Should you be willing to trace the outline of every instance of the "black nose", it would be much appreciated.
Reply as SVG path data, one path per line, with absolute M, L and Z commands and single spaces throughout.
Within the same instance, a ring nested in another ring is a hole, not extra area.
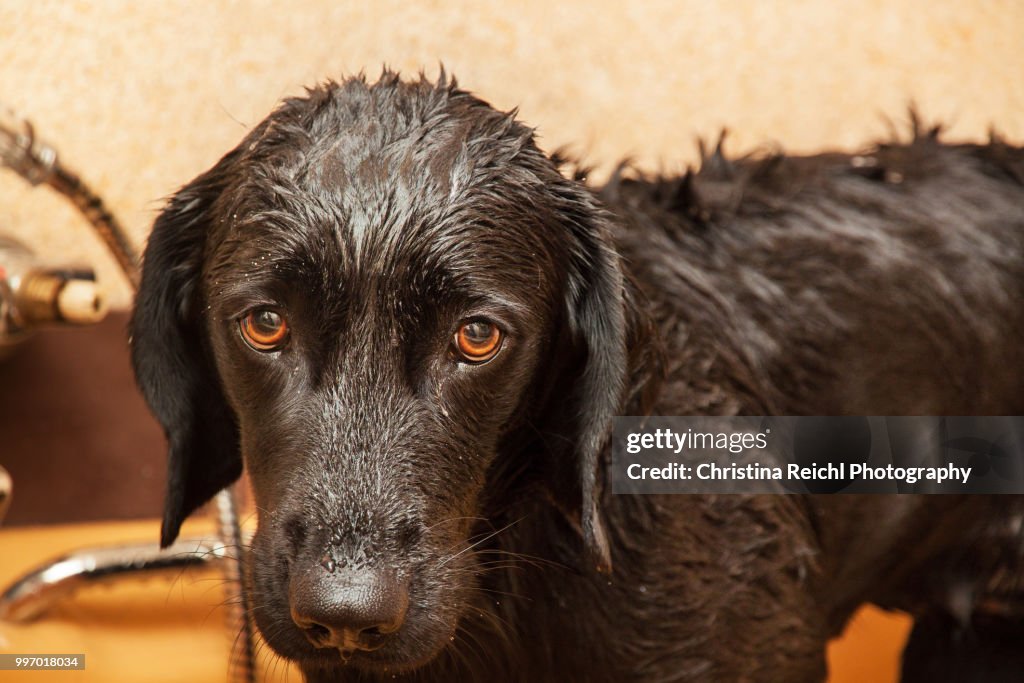
M 403 623 L 408 605 L 408 595 L 405 583 L 400 581 L 393 570 L 353 569 L 338 568 L 334 571 L 329 571 L 319 564 L 309 570 L 292 577 L 289 587 L 292 619 L 313 645 L 319 648 L 337 648 L 346 656 L 356 650 L 373 650 L 383 646 L 389 635 L 398 630 Z

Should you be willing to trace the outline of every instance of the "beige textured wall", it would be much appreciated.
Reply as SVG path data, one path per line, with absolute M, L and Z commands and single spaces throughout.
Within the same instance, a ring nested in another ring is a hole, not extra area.
M 109 201 L 140 245 L 163 198 L 221 156 L 281 98 L 321 79 L 365 70 L 373 77 L 385 63 L 402 71 L 435 74 L 440 60 L 469 88 L 502 109 L 520 106 L 522 119 L 538 127 L 545 148 L 567 144 L 604 168 L 627 154 L 647 168 L 676 169 L 694 158 L 693 138 L 728 126 L 733 153 L 777 143 L 793 151 L 857 147 L 886 133 L 883 114 L 904 121 L 908 101 L 915 100 L 928 118 L 949 122 L 951 138 L 981 138 L 992 123 L 1013 140 L 1024 141 L 1024 3 L 1011 0 L 868 0 L 860 2 L 779 2 L 684 0 L 603 3 L 574 0 L 530 0 L 514 3 L 366 0 L 361 1 L 231 2 L 10 0 L 0 3 L 0 101 L 24 114 Z M 45 190 L 31 191 L 10 174 L 0 175 L 0 233 L 13 232 L 39 250 L 97 264 L 120 306 L 128 302 L 128 292 L 106 255 L 72 212 Z

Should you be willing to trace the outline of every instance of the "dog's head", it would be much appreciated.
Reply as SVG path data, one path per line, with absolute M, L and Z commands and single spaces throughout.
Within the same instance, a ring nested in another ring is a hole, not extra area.
M 530 130 L 445 81 L 406 83 L 389 73 L 373 86 L 358 78 L 287 101 L 211 169 L 176 194 L 154 224 L 131 328 L 137 380 L 170 439 L 169 478 L 162 543 L 173 541 L 185 516 L 239 476 L 244 459 L 260 514 L 251 563 L 256 620 L 268 642 L 280 653 L 307 663 L 407 670 L 429 661 L 444 648 L 470 606 L 475 569 L 473 534 L 494 503 L 519 476 L 543 483 L 581 529 L 590 569 L 609 566 L 609 552 L 599 513 L 600 463 L 614 414 L 620 410 L 628 374 L 627 329 L 619 259 L 609 245 L 605 215 L 585 188 L 559 174 L 557 164 L 537 149 Z

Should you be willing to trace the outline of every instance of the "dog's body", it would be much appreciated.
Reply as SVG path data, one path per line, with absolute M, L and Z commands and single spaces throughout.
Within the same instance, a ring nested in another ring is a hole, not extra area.
M 176 195 L 153 229 L 133 325 L 133 353 L 140 384 L 171 439 L 171 473 L 163 542 L 172 540 L 183 517 L 239 473 L 243 453 L 261 514 L 251 560 L 255 618 L 269 644 L 316 680 L 598 680 L 816 681 L 825 677 L 824 646 L 863 601 L 968 625 L 999 577 L 1020 576 L 1022 502 L 1017 497 L 819 496 L 611 496 L 601 486 L 611 416 L 618 414 L 1020 414 L 1024 408 L 1024 151 L 1002 144 L 948 147 L 928 134 L 857 157 L 840 155 L 727 163 L 717 152 L 697 175 L 655 180 L 616 178 L 595 196 L 533 146 L 531 131 L 448 84 L 404 83 L 387 74 L 376 86 L 355 79 L 287 102 L 220 163 Z M 254 349 L 240 341 L 239 325 L 253 309 L 287 320 L 287 340 Z M 504 334 L 494 356 L 468 363 L 449 344 L 474 322 Z

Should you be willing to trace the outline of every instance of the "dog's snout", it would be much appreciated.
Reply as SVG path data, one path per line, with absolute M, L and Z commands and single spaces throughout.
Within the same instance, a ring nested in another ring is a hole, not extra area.
M 408 603 L 408 594 L 406 585 L 393 570 L 336 568 L 317 565 L 312 569 L 293 578 L 290 585 L 291 617 L 313 645 L 319 648 L 337 648 L 345 655 L 357 650 L 371 651 L 383 646 L 389 635 L 398 630 L 404 621 Z

